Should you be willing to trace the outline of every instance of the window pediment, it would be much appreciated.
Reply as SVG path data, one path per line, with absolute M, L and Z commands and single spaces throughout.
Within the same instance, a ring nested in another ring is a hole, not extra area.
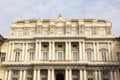
M 34 48 L 30 48 L 30 49 L 27 50 L 29 51 L 35 51 L 35 49 Z
M 93 49 L 91 48 L 88 48 L 84 50 L 88 51 L 93 51 Z
M 98 50 L 102 51 L 108 51 L 108 49 L 104 48 L 102 48 Z
M 21 51 L 23 50 L 19 48 L 15 48 L 14 51 Z

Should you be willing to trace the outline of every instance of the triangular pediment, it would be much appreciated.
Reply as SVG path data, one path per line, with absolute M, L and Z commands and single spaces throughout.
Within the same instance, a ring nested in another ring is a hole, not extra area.
M 15 48 L 14 51 L 21 51 L 23 50 L 19 48 Z
M 30 49 L 27 50 L 29 51 L 35 51 L 35 49 L 34 48 L 30 48 Z
M 102 51 L 108 51 L 108 49 L 104 48 L 102 48 L 98 50 Z
M 88 51 L 93 51 L 93 49 L 91 48 L 88 48 L 84 50 Z
M 62 23 L 67 21 L 71 21 L 71 19 L 65 17 L 61 14 L 59 14 L 57 18 L 53 18 L 49 20 L 57 23 L 61 23 L 62 21 Z

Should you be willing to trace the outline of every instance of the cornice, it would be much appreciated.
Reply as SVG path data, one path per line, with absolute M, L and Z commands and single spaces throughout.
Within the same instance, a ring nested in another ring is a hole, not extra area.
M 5 39 L 12 40 L 30 40 L 43 39 L 79 39 L 92 40 L 113 40 L 116 38 L 113 36 L 106 36 L 102 37 L 96 36 L 90 36 L 92 37 L 88 36 L 78 36 L 80 35 L 76 36 L 62 35 L 64 36 L 40 36 L 28 37 L 24 36 L 26 37 L 8 37 Z

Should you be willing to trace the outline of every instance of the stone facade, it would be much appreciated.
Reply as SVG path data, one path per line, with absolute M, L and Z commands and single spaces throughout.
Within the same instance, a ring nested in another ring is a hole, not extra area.
M 1 64 L 5 71 L 3 78 L 0 79 L 5 80 L 119 80 L 119 65 L 118 56 L 120 52 L 120 42 L 116 40 L 117 36 L 113 36 L 112 33 L 112 27 L 111 23 L 107 20 L 97 19 L 73 19 L 67 18 L 60 14 L 58 17 L 50 19 L 34 19 L 22 20 L 16 21 L 11 24 L 11 33 L 9 37 L 8 36 L 2 46 L 2 52 L 6 53 L 5 60 Z

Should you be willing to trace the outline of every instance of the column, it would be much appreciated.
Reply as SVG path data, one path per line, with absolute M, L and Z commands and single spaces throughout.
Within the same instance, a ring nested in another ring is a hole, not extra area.
M 84 70 L 84 80 L 87 80 L 86 70 Z
M 37 80 L 40 80 L 40 69 L 38 69 L 37 76 Z
M 97 57 L 96 52 L 96 43 L 93 43 L 94 49 L 94 56 L 93 60 L 96 61 Z
M 40 62 L 42 60 L 41 53 L 42 55 L 41 50 L 41 42 L 39 42 L 39 58 Z
M 69 60 L 72 60 L 71 51 L 71 42 L 69 42 Z
M 26 70 L 24 70 L 23 75 L 23 80 L 26 80 Z
M 51 42 L 49 42 L 49 60 L 51 60 Z
M 82 46 L 82 52 L 84 53 L 81 53 L 85 56 L 83 56 L 83 60 L 86 61 L 86 57 L 85 48 L 85 43 L 83 41 Z
M 95 80 L 98 80 L 97 70 L 95 70 Z
M 52 50 L 52 60 L 55 60 L 55 42 L 52 42 L 52 47 L 53 45 Z
M 36 42 L 35 53 L 35 59 L 37 62 L 38 57 L 37 53 L 38 55 L 38 42 Z
M 48 80 L 50 80 L 50 69 L 48 69 Z
M 25 44 L 23 42 L 22 54 L 21 62 L 22 61 L 24 61 L 25 49 Z
M 73 70 L 69 69 L 69 80 L 72 80 L 72 71 Z
M 113 71 L 110 71 L 110 79 L 113 80 L 114 80 L 113 77 Z
M 65 60 L 68 60 L 68 42 L 65 42 Z
M 11 56 L 11 61 L 14 61 L 15 56 L 14 53 L 14 43 L 12 43 L 12 47 Z
M 8 70 L 6 70 L 5 73 L 4 80 L 8 80 Z
M 8 79 L 9 80 L 11 80 L 11 70 L 9 70 Z
M 96 56 L 97 54 L 97 60 L 102 60 L 100 58 L 99 47 L 99 43 L 95 44 L 97 45 L 96 54 L 97 52 Z
M 117 71 L 114 71 L 114 80 L 118 80 L 117 77 Z
M 20 76 L 19 80 L 22 80 L 22 70 L 20 70 Z
M 82 55 L 81 50 L 82 52 L 81 42 L 79 42 L 79 60 L 82 60 Z
M 28 61 L 28 43 L 26 43 L 25 53 L 24 57 L 25 55 L 25 61 Z
M 99 73 L 99 77 L 98 75 L 99 80 L 102 80 L 101 73 L 101 71 L 97 72 Z
M 68 80 L 68 69 L 66 69 L 65 72 L 65 80 Z
M 52 69 L 52 76 L 51 80 L 55 80 L 54 69 Z
M 80 80 L 83 80 L 83 71 L 81 69 L 79 73 L 80 73 Z
M 37 50 L 38 48 L 37 53 L 37 61 L 39 61 L 39 41 L 38 43 L 38 47 Z
M 8 46 L 9 46 L 8 56 L 7 60 L 10 61 L 11 49 L 11 44 L 10 42 Z
M 110 45 L 112 44 L 108 43 L 108 61 L 111 61 L 111 57 L 110 50 Z
M 113 48 L 113 43 L 111 43 L 111 52 L 113 62 L 115 59 L 114 58 L 114 54 L 113 50 L 114 46 Z
M 36 80 L 36 69 L 34 69 L 34 73 L 33 80 Z

